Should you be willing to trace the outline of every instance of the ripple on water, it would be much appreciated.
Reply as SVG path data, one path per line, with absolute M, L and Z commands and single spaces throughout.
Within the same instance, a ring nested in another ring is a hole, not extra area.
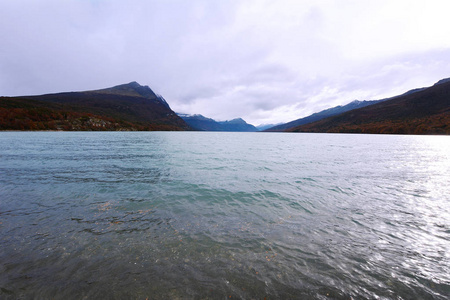
M 289 134 L 179 133 L 6 133 L 0 136 L 0 248 L 0 298 L 150 298 L 155 299 L 180 298 L 285 298 L 322 299 L 399 298 L 446 299 L 450 292 L 450 265 L 448 253 L 450 238 L 450 215 L 446 186 L 450 186 L 448 139 L 439 137 Z

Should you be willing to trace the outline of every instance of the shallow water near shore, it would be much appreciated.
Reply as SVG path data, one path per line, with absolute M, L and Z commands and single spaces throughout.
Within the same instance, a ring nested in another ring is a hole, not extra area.
M 225 299 L 448 299 L 450 292 L 450 138 L 445 136 L 413 136 L 314 134 L 177 132 L 2 132 L 0 139 L 0 299 L 7 299 Z

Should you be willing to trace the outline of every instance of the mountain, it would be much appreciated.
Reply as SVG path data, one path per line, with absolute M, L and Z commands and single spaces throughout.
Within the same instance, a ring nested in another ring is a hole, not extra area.
M 216 121 L 210 118 L 207 118 L 202 115 L 198 114 L 193 115 L 183 114 L 178 114 L 189 126 L 196 130 L 203 131 L 223 131 L 222 128 L 221 124 L 220 124 Z
M 263 131 L 270 128 L 280 125 L 284 124 L 282 123 L 278 123 L 276 124 L 261 124 L 255 127 L 259 130 L 257 131 Z
M 248 132 L 253 132 L 258 131 L 256 127 L 252 125 L 247 123 L 241 118 L 237 118 L 232 120 L 219 122 L 223 127 L 225 129 L 222 131 L 229 131 Z
M 396 98 L 401 96 L 418 92 L 425 88 L 418 88 L 409 91 L 401 95 L 383 99 L 377 100 L 362 100 L 364 101 L 355 100 L 343 106 L 338 106 L 323 110 L 319 112 L 306 117 L 302 118 L 286 123 L 282 124 L 269 128 L 268 128 L 263 131 L 271 131 L 269 132 L 278 131 L 284 131 L 291 128 L 302 125 L 310 123 L 336 115 L 352 110 L 372 105 L 387 100 Z
M 160 95 L 155 94 L 148 86 L 142 86 L 134 81 L 129 83 L 116 86 L 109 88 L 93 91 L 91 92 L 97 93 L 114 95 L 118 95 L 136 97 L 141 97 L 149 99 L 154 99 L 158 101 L 165 106 L 170 109 L 169 105 L 164 98 Z
M 331 116 L 340 114 L 344 112 L 374 104 L 384 100 L 364 101 L 360 101 L 356 100 L 346 105 L 342 106 L 338 106 L 324 110 L 306 117 L 302 118 L 283 124 L 275 126 L 271 128 L 264 130 L 267 131 L 283 131 L 290 128 L 317 121 Z
M 376 104 L 346 112 L 311 123 L 302 125 L 288 129 L 287 131 L 296 132 L 319 132 L 354 133 L 379 133 L 402 134 L 450 134 L 450 79 L 443 79 L 431 87 L 418 89 Z
M 168 104 L 162 96 L 156 94 L 147 86 L 142 86 L 136 82 L 132 82 L 104 89 L 79 92 L 70 92 L 31 96 L 7 97 L 0 97 L 0 129 L 5 130 L 191 130 L 189 126 L 171 110 Z
M 199 114 L 192 115 L 184 114 L 178 114 L 182 119 L 193 128 L 197 130 L 204 131 L 220 131 L 243 132 L 249 132 L 258 131 L 258 129 L 252 125 L 245 122 L 243 119 L 239 118 L 228 121 L 216 121 L 210 118 L 205 117 Z

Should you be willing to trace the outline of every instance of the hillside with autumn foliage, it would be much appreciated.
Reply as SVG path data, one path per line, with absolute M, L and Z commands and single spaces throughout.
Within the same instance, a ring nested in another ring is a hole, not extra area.
M 154 131 L 158 130 L 171 131 L 188 130 L 192 129 L 172 110 L 162 96 L 157 95 L 147 86 L 142 86 L 135 82 L 127 84 L 121 85 L 106 89 L 81 92 L 62 93 L 33 96 L 7 97 L 0 97 L 0 130 L 53 130 L 76 131 L 92 130 L 99 131 L 136 130 Z
M 310 132 L 333 133 L 364 133 L 387 134 L 450 134 L 450 79 L 445 79 L 428 88 L 425 88 L 415 92 L 403 95 L 369 106 L 353 110 L 315 122 L 287 129 L 288 132 Z

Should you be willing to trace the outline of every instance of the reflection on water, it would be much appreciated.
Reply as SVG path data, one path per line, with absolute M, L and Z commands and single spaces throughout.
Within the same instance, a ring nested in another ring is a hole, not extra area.
M 447 188 L 450 184 L 449 138 L 444 137 L 302 134 L 176 133 L 41 133 L 1 133 L 0 138 L 0 293 L 1 299 L 34 298 L 78 299 L 83 298 L 139 299 L 196 298 L 284 298 L 322 299 L 399 298 L 446 299 L 450 292 L 450 212 Z

